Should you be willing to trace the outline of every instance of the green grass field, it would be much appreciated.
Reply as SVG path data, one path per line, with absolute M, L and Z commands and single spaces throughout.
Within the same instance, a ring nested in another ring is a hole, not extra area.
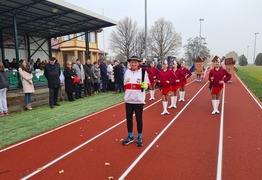
M 1 148 L 14 143 L 51 129 L 64 124 L 92 113 L 106 108 L 124 101 L 123 100 L 124 93 L 117 94 L 113 94 L 111 91 L 107 93 L 103 93 L 71 102 L 65 101 L 60 103 L 62 106 L 57 106 L 52 110 L 48 105 L 44 105 L 36 108 L 31 111 L 27 111 L 11 113 L 11 115 L 9 116 L 0 117 L 0 148 Z
M 262 66 L 251 66 L 243 67 L 239 66 L 237 67 L 238 71 L 237 74 L 241 79 L 254 94 L 262 101 Z

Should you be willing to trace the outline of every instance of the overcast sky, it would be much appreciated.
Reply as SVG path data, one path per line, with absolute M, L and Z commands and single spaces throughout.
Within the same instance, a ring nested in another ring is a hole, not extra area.
M 204 19 L 201 24 L 201 36 L 206 38 L 207 45 L 210 50 L 211 54 L 215 55 L 222 56 L 231 51 L 236 51 L 239 56 L 243 54 L 247 57 L 248 52 L 248 61 L 253 63 L 254 52 L 255 32 L 259 32 L 256 39 L 256 55 L 262 52 L 262 15 L 261 11 L 262 5 L 262 0 L 147 0 L 147 19 L 148 29 L 161 17 L 168 21 L 172 22 L 177 33 L 181 34 L 183 47 L 187 42 L 187 38 L 199 36 L 200 32 L 200 18 Z M 64 0 L 68 2 L 99 14 L 105 14 L 103 15 L 117 21 L 121 20 L 125 17 L 130 17 L 137 22 L 139 27 L 143 28 L 145 25 L 145 0 Z M 114 26 L 110 28 L 105 28 L 105 32 L 104 37 L 105 45 L 103 45 L 103 37 L 102 32 L 99 38 L 99 47 L 102 51 L 104 47 L 107 52 L 111 53 L 109 46 L 108 40 Z M 183 57 L 185 53 L 182 46 L 178 57 Z

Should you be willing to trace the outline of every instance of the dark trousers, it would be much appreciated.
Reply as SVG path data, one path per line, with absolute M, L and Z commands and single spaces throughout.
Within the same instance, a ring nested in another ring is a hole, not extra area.
M 67 93 L 68 99 L 68 101 L 73 101 L 74 100 L 73 95 L 73 93 L 71 92 L 69 93 Z
M 49 105 L 52 106 L 58 102 L 58 94 L 59 88 L 49 88 Z
M 102 89 L 104 92 L 107 91 L 107 80 L 108 79 L 104 78 L 102 80 Z
M 144 104 L 132 104 L 126 103 L 126 112 L 127 126 L 128 132 L 133 132 L 133 113 L 135 113 L 137 126 L 137 131 L 138 133 L 142 133 L 143 127 L 142 117 L 143 113 L 143 108 Z
M 82 96 L 82 92 L 83 84 L 78 84 L 76 88 L 75 96 L 76 100 L 77 98 L 81 98 Z
M 91 81 L 85 81 L 84 86 L 84 94 L 87 95 L 91 96 L 92 89 L 92 85 Z
M 98 91 L 98 83 L 96 81 L 94 84 L 94 92 Z

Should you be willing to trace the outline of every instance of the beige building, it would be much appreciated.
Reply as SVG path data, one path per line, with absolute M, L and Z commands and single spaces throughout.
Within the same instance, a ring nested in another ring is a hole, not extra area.
M 73 62 L 78 58 L 81 59 L 83 64 L 85 63 L 86 57 L 86 52 L 85 33 L 78 33 L 76 34 L 72 34 L 60 37 L 57 39 L 53 39 L 52 42 L 52 55 L 57 58 L 60 64 L 64 66 L 65 62 L 69 60 Z M 91 61 L 92 62 L 97 61 L 99 58 L 98 37 L 98 33 L 102 31 L 94 31 L 96 32 L 91 32 L 88 34 L 89 44 L 89 54 Z

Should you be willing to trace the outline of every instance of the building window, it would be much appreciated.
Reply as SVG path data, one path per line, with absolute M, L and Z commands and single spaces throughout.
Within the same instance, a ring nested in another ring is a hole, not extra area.
M 69 37 L 70 41 L 71 40 L 74 38 L 74 34 L 70 34 Z
M 62 40 L 65 41 L 69 39 L 68 35 L 64 36 L 63 35 Z
M 77 33 L 77 40 L 81 41 L 85 41 L 85 34 L 83 33 Z
M 89 35 L 89 42 L 96 43 L 96 39 L 95 32 L 90 32 Z

